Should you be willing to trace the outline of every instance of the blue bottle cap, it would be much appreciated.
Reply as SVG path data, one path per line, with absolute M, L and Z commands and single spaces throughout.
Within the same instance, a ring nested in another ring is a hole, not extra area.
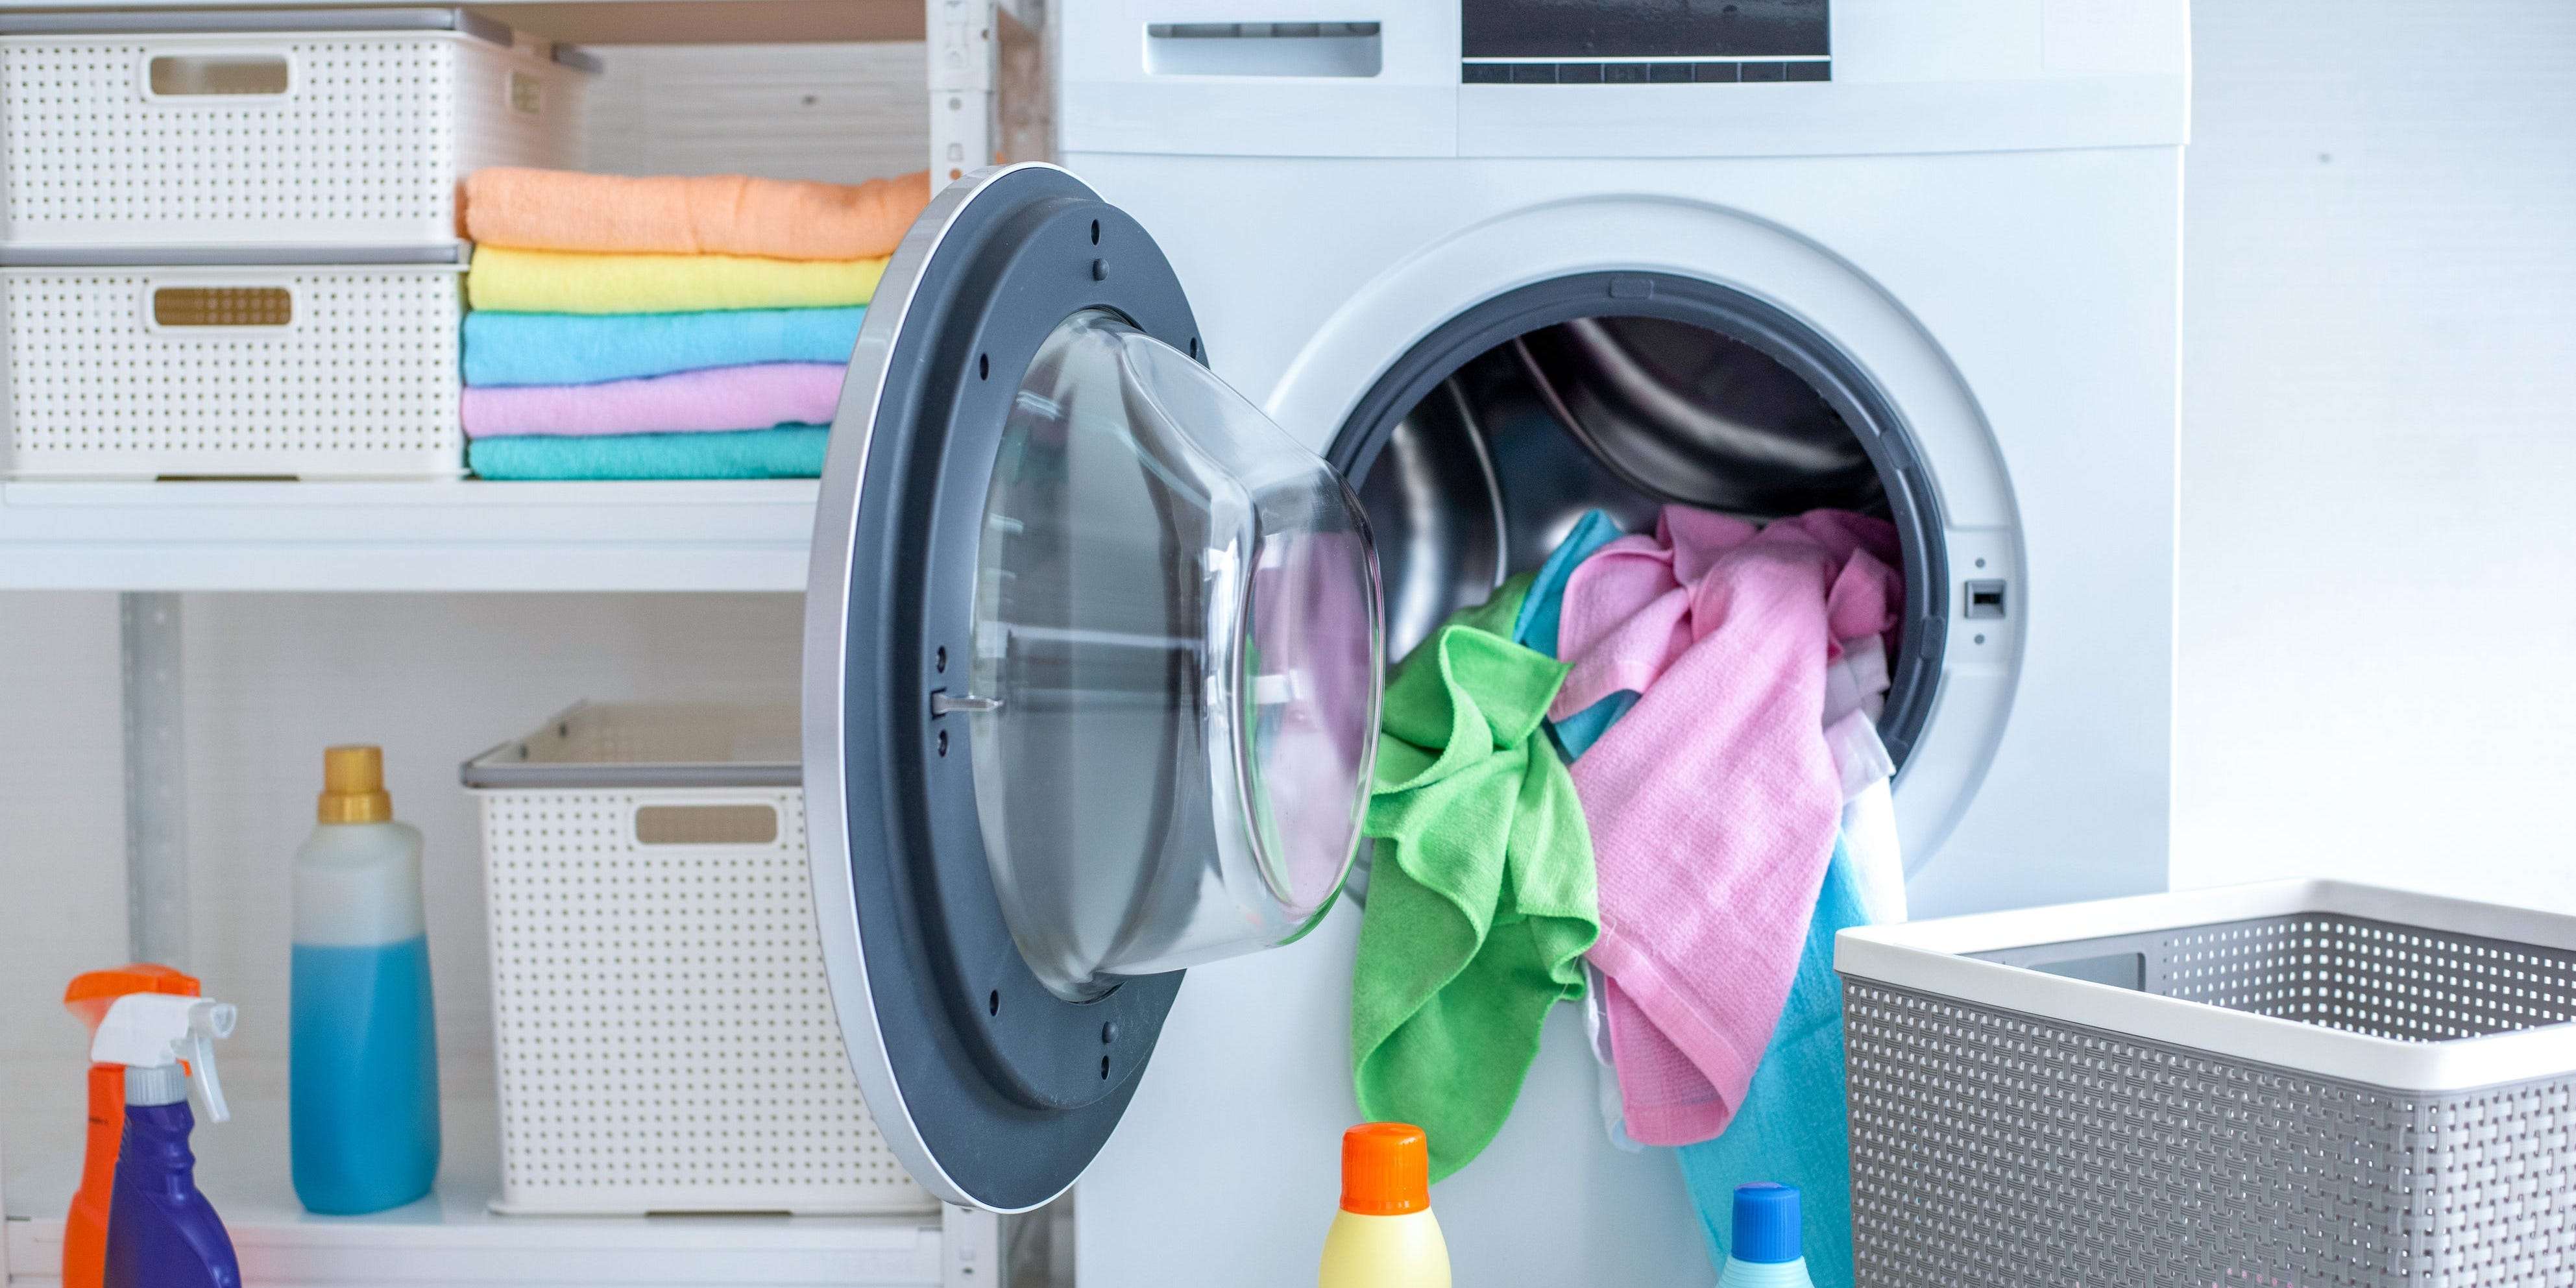
M 1733 1232 L 1731 1257 L 1749 1264 L 1780 1264 L 1802 1259 L 1802 1223 L 1799 1191 L 1793 1187 L 1769 1183 L 1742 1185 L 1734 1191 L 1732 1216 Z

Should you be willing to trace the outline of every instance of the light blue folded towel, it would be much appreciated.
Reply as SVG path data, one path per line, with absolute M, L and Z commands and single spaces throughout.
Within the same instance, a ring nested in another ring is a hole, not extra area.
M 1832 965 L 1835 934 L 1867 923 L 1864 887 L 1844 842 L 1838 836 L 1782 1016 L 1735 1117 L 1720 1138 L 1678 1149 L 1685 1181 L 1719 1265 L 1724 1265 L 1734 1189 L 1738 1185 L 1768 1181 L 1797 1186 L 1802 1196 L 1807 1271 L 1817 1288 L 1853 1288 L 1851 1210 L 1842 989 Z
M 466 451 L 469 467 L 485 480 L 543 481 L 802 478 L 820 475 L 828 438 L 828 426 L 788 425 L 769 429 L 743 431 L 614 435 L 538 435 L 487 437 L 470 440 Z
M 463 327 L 463 381 L 470 386 L 590 384 L 707 368 L 785 362 L 848 362 L 865 312 L 864 307 L 732 310 L 682 313 L 588 315 L 478 311 L 467 314 Z

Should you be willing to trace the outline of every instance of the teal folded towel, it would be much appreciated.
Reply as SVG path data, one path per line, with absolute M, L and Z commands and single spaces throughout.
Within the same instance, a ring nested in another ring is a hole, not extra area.
M 470 386 L 590 384 L 707 368 L 785 362 L 848 362 L 866 309 L 860 307 L 735 310 L 679 313 L 587 315 L 478 311 L 467 314 L 463 328 L 463 381 Z
M 788 425 L 749 431 L 576 436 L 546 435 L 488 437 L 468 441 L 468 467 L 485 480 L 540 481 L 802 478 L 820 475 L 828 438 L 828 426 Z
M 1839 930 L 1868 924 L 1863 883 L 1845 844 L 1837 837 L 1784 1011 L 1738 1111 L 1721 1137 L 1678 1149 L 1684 1178 L 1718 1265 L 1725 1264 L 1733 1191 L 1737 1185 L 1768 1181 L 1794 1185 L 1802 1192 L 1806 1266 L 1815 1288 L 1853 1288 L 1853 1261 L 1842 988 L 1832 966 L 1835 936 Z

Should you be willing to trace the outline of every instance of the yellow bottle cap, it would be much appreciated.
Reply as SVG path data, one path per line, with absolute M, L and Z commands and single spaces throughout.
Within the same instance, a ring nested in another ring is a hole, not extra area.
M 325 823 L 364 823 L 389 821 L 394 818 L 389 795 L 383 786 L 382 748 L 371 745 L 345 745 L 326 748 L 324 755 L 324 789 L 318 800 L 317 818 Z

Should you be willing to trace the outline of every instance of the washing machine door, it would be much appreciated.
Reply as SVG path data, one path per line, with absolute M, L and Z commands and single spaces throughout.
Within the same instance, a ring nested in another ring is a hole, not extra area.
M 804 729 L 809 838 L 825 961 L 846 1044 L 879 1131 L 918 1181 L 949 1201 L 1014 1212 L 1044 1203 L 1072 1184 L 1118 1123 L 1187 967 L 1288 942 L 1325 913 L 1358 844 L 1378 726 L 1383 643 L 1376 567 L 1358 501 L 1333 470 L 1209 372 L 1176 275 L 1144 228 L 1061 169 L 1020 165 L 973 175 L 938 196 L 892 259 L 852 357 L 821 490 L 808 591 Z

